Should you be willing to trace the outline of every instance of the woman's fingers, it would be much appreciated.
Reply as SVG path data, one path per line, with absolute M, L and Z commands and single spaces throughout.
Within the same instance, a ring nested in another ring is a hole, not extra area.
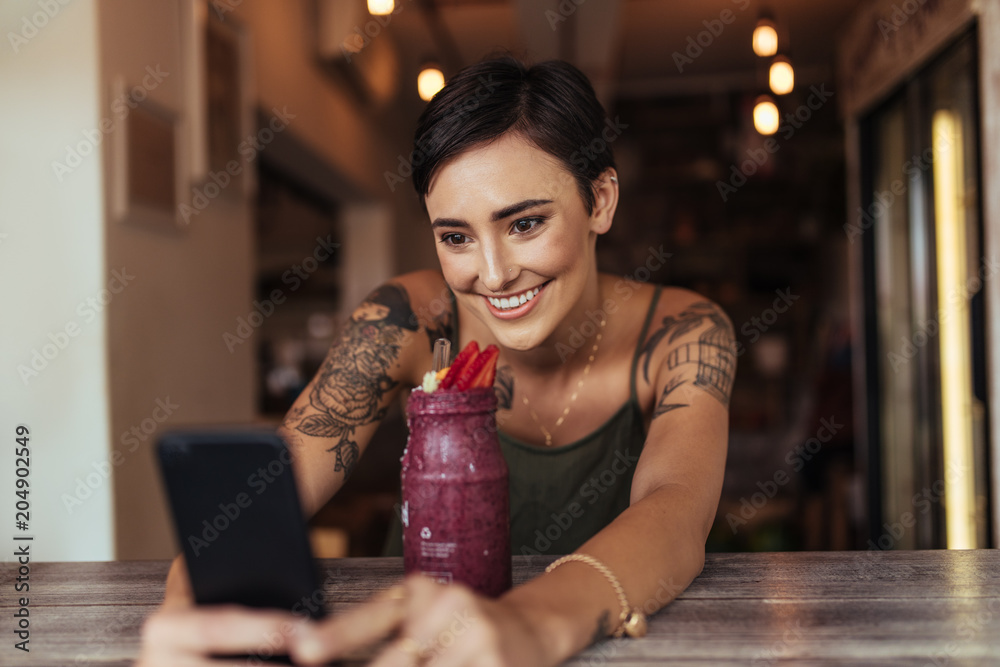
M 403 584 L 386 590 L 369 601 L 348 612 L 320 621 L 301 626 L 290 638 L 290 651 L 295 660 L 307 664 L 320 663 L 344 656 L 374 643 L 389 635 L 403 620 L 412 601 Z
M 175 654 L 191 654 L 195 655 L 226 654 L 273 655 L 287 652 L 288 637 L 301 622 L 289 613 L 249 609 L 230 606 L 221 606 L 209 608 L 166 609 L 150 617 L 143 628 L 142 643 L 150 652 L 165 651 Z
M 400 630 L 400 636 L 381 653 L 371 667 L 400 667 L 412 665 L 431 667 L 450 667 L 499 664 L 493 651 L 494 626 L 485 620 L 484 608 L 491 602 L 479 597 L 462 585 L 441 586 L 422 578 L 410 583 L 409 590 L 413 596 L 408 615 Z

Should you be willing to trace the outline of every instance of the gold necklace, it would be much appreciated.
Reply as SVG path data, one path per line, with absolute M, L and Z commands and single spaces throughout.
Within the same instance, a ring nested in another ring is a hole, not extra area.
M 586 365 L 583 371 L 583 376 L 577 383 L 576 388 L 561 415 L 557 420 L 552 430 L 554 431 L 563 424 L 573 404 L 576 400 L 593 363 L 601 341 L 603 337 L 603 331 L 606 324 L 606 318 L 602 318 L 598 332 Z M 552 447 L 552 434 L 539 420 L 535 411 L 531 408 L 529 400 L 527 396 L 523 394 L 522 401 L 527 408 L 532 419 L 539 428 L 545 437 L 545 446 Z

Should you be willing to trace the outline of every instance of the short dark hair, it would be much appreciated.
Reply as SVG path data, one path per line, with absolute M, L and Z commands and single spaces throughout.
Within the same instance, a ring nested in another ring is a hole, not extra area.
M 490 59 L 465 68 L 455 75 L 431 100 L 418 121 L 411 160 L 414 185 L 423 207 L 432 177 L 446 161 L 475 146 L 496 140 L 510 131 L 519 134 L 545 152 L 558 159 L 574 177 L 588 213 L 594 211 L 594 180 L 607 169 L 616 167 L 610 143 L 602 138 L 606 122 L 606 114 L 586 76 L 571 64 L 561 61 L 547 61 L 529 67 L 511 55 Z

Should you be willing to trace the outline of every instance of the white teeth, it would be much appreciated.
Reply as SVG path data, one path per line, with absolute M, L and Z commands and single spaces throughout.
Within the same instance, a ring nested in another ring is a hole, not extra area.
M 539 288 L 535 288 L 518 296 L 506 298 L 498 298 L 489 297 L 489 302 L 495 307 L 499 309 L 510 309 L 522 305 L 528 301 L 532 300 L 539 292 Z

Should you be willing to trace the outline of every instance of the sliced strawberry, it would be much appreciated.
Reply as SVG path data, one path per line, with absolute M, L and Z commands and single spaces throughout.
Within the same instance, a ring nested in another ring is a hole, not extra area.
M 491 346 L 498 356 L 498 349 L 491 345 L 478 354 L 474 359 L 470 361 L 462 371 L 454 386 L 458 391 L 465 391 L 475 386 L 474 381 L 481 372 L 488 364 L 494 353 L 489 351 Z
M 473 379 L 469 388 L 489 388 L 493 386 L 495 378 L 496 367 L 499 354 L 498 348 L 494 345 L 490 345 L 481 352 L 480 357 L 486 357 L 486 361 L 479 373 Z
M 479 354 L 479 350 L 477 342 L 473 340 L 468 343 L 459 353 L 450 367 L 449 371 L 439 385 L 439 389 L 449 389 L 453 386 L 466 365 Z

